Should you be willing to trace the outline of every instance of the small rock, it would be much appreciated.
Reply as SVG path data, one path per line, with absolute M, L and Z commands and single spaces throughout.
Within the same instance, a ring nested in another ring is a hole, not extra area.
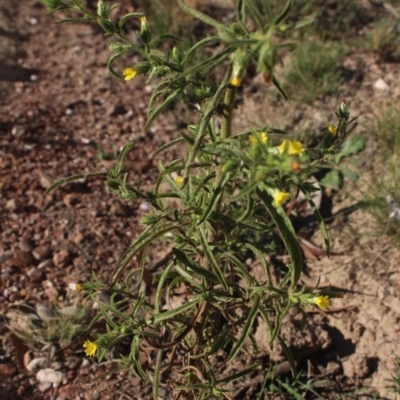
M 37 380 L 42 383 L 48 383 L 52 384 L 53 383 L 60 384 L 62 381 L 63 377 L 63 373 L 59 371 L 55 371 L 55 370 L 51 368 L 50 368 L 39 370 L 36 376 Z
M 69 263 L 70 259 L 70 255 L 68 251 L 64 249 L 59 252 L 53 255 L 53 262 L 56 267 L 64 267 Z
M 30 265 L 33 263 L 33 258 L 31 254 L 31 253 L 16 249 L 14 253 L 14 258 L 17 258 L 23 261 L 25 264 Z
M 23 135 L 24 135 L 25 131 L 26 131 L 24 126 L 20 125 L 14 125 L 11 131 L 11 134 L 14 136 L 19 137 Z
M 39 391 L 43 393 L 47 391 L 52 385 L 51 383 L 47 382 L 42 382 L 44 383 L 40 383 L 38 386 Z
M 18 244 L 19 249 L 24 252 L 31 252 L 34 247 L 31 240 L 26 239 L 22 239 Z
M 46 245 L 42 245 L 38 246 L 32 250 L 32 254 L 35 259 L 39 261 L 44 260 L 49 258 L 51 254 L 51 250 L 50 246 Z
M 37 283 L 41 282 L 43 279 L 43 271 L 42 271 L 36 267 L 32 267 L 27 273 L 27 274 L 30 278 L 32 282 Z
M 84 238 L 84 236 L 81 232 L 77 232 L 73 237 L 73 239 L 72 239 L 75 244 L 78 245 L 81 243 Z
M 27 363 L 26 368 L 28 371 L 33 372 L 38 370 L 46 366 L 46 357 L 42 357 L 38 358 L 35 358 L 31 360 Z
M 43 261 L 40 263 L 39 262 L 38 268 L 41 269 L 45 268 L 53 264 L 52 260 L 50 259 Z
M 61 388 L 60 387 L 59 394 L 60 396 L 65 398 L 66 399 L 74 399 L 78 397 L 79 399 L 79 387 L 75 385 L 69 384 L 66 385 Z
M 0 263 L 5 263 L 10 257 L 11 259 L 12 254 L 13 253 L 10 250 L 0 253 Z
M 12 377 L 17 374 L 17 370 L 15 366 L 10 363 L 5 363 L 7 364 L 0 364 L 0 381 L 4 382 L 7 379 Z
M 51 181 L 48 177 L 42 174 L 41 174 L 39 178 L 39 182 L 42 188 L 47 189 L 49 188 L 52 182 Z
M 9 199 L 6 203 L 5 207 L 7 210 L 14 211 L 18 208 L 18 204 L 16 200 L 14 199 Z
M 374 88 L 378 90 L 385 91 L 389 90 L 389 86 L 383 79 L 379 78 L 373 85 Z
M 53 319 L 56 317 L 56 313 L 54 310 L 47 306 L 43 304 L 37 303 L 35 306 L 36 312 L 42 321 L 48 321 Z

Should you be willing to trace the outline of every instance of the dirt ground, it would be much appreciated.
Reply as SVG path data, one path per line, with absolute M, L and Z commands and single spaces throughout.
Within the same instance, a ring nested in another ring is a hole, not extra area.
M 106 67 L 109 54 L 108 41 L 98 27 L 86 25 L 54 25 L 55 16 L 46 16 L 44 7 L 35 0 L 2 0 L 0 4 L 0 259 L 0 308 L 2 312 L 21 302 L 44 305 L 74 296 L 73 285 L 91 280 L 93 270 L 104 282 L 108 280 L 119 257 L 141 230 L 140 219 L 146 212 L 143 204 L 128 205 L 111 196 L 100 177 L 65 185 L 49 194 L 44 192 L 55 179 L 75 174 L 96 172 L 112 166 L 119 149 L 128 141 L 135 141 L 134 149 L 130 152 L 127 166 L 134 176 L 142 176 L 144 186 L 154 180 L 155 166 L 149 155 L 154 148 L 179 135 L 177 128 L 185 116 L 179 104 L 145 133 L 142 129 L 151 88 L 140 78 L 127 83 L 111 76 Z M 333 245 L 333 257 L 315 259 L 309 254 L 304 281 L 311 285 L 321 276 L 321 285 L 331 285 L 345 292 L 345 299 L 335 299 L 330 313 L 310 311 L 304 332 L 298 332 L 298 316 L 294 315 L 285 323 L 283 335 L 288 341 L 302 369 L 307 370 L 310 381 L 325 382 L 322 398 L 376 398 L 395 399 L 387 390 L 396 367 L 396 355 L 400 355 L 399 250 L 384 236 L 375 234 L 375 221 L 361 209 L 344 218 L 336 217 L 329 227 Z M 81 344 L 62 350 L 55 357 L 64 376 L 61 385 L 47 386 L 39 383 L 35 373 L 26 370 L 27 358 L 43 356 L 26 348 L 24 344 L 11 335 L 3 323 L 0 353 L 0 399 L 151 399 L 151 386 L 124 372 L 118 372 L 96 381 L 92 380 L 113 367 L 108 361 L 99 365 L 85 358 Z M 264 86 L 250 99 L 242 102 L 236 129 L 263 121 L 273 125 L 285 116 L 286 129 L 298 129 L 311 123 L 318 130 L 332 120 L 342 97 L 346 98 L 354 115 L 359 115 L 365 127 L 372 119 L 374 106 L 387 97 L 399 101 L 399 64 L 378 62 L 370 55 L 351 53 L 345 60 L 346 67 L 361 72 L 362 79 L 348 82 L 340 88 L 340 96 L 309 106 L 293 107 L 293 103 L 279 104 L 279 113 L 271 113 L 277 102 L 271 88 Z M 260 324 L 255 333 L 259 347 L 256 361 L 283 363 L 281 350 L 269 348 L 267 334 Z M 235 399 L 255 399 L 263 378 L 258 373 L 233 390 Z M 380 167 L 373 162 L 373 142 L 369 143 L 361 156 L 366 177 L 373 179 Z M 354 203 L 341 195 L 333 197 L 333 215 Z M 389 85 L 384 90 L 373 88 L 379 77 Z M 123 12 L 133 11 L 131 1 L 120 2 Z M 322 247 L 322 240 L 316 232 L 311 241 Z M 165 256 L 165 248 L 161 247 L 157 259 Z M 172 398 L 164 388 L 163 399 Z M 258 274 L 255 264 L 251 273 Z

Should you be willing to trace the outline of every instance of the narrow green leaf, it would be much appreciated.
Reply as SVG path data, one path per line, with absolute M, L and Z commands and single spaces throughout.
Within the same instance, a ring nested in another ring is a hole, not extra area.
M 291 260 L 291 288 L 295 287 L 300 277 L 303 266 L 303 262 L 301 249 L 293 227 L 289 218 L 285 213 L 282 207 L 275 207 L 273 198 L 264 190 L 259 188 L 256 192 L 265 205 L 280 233 Z
M 205 278 L 214 282 L 219 282 L 217 278 L 214 274 L 202 267 L 197 265 L 198 264 L 194 262 L 189 259 L 183 251 L 177 248 L 173 248 L 172 250 L 176 258 L 176 259 L 201 276 Z
M 239 271 L 244 279 L 250 286 L 255 284 L 256 283 L 253 277 L 251 277 L 251 276 L 247 270 L 247 267 L 243 265 L 243 263 L 236 257 L 231 253 L 227 252 L 226 252 L 221 255 L 221 256 L 217 258 L 220 259 L 224 258 L 232 263 L 235 269 Z
M 239 372 L 222 379 L 217 381 L 216 383 L 220 385 L 235 381 L 236 380 L 241 378 L 252 372 L 262 366 L 261 365 L 259 362 L 258 364 L 254 364 L 251 366 Z
M 278 335 L 277 338 L 288 360 L 291 367 L 292 372 L 293 376 L 296 376 L 297 375 L 297 371 L 295 362 L 291 353 L 289 349 L 284 341 L 281 337 L 282 336 Z
M 264 10 L 268 20 L 268 22 L 271 26 L 274 22 L 273 15 L 269 4 L 270 0 L 261 0 Z
M 152 154 L 152 158 L 153 158 L 160 153 L 168 148 L 185 141 L 183 138 L 176 138 L 178 139 L 174 139 L 166 143 L 160 147 Z
M 275 24 L 277 25 L 282 21 L 285 19 L 289 12 L 291 8 L 292 4 L 292 0 L 288 0 L 284 8 L 281 13 L 277 16 L 275 20 Z
M 153 48 L 159 44 L 161 42 L 167 39 L 171 39 L 178 42 L 183 40 L 181 38 L 173 34 L 165 33 L 162 34 L 156 37 L 149 43 L 149 47 L 152 48 Z
M 210 215 L 214 210 L 215 206 L 221 197 L 222 196 L 225 185 L 229 182 L 230 178 L 230 174 L 226 172 L 221 178 L 219 182 L 217 187 L 214 190 L 211 199 L 208 201 L 206 209 L 205 209 L 203 214 L 200 218 L 197 224 L 197 226 L 201 225 L 203 222 L 207 220 Z
M 323 236 L 327 252 L 327 256 L 330 257 L 331 248 L 330 247 L 330 241 L 326 226 L 324 221 L 322 217 L 309 192 L 305 190 L 305 188 L 300 184 L 299 186 L 301 190 L 305 196 L 310 205 L 319 224 L 320 229 Z
M 182 60 L 181 65 L 184 66 L 192 57 L 198 49 L 206 45 L 219 40 L 219 38 L 214 36 L 210 37 L 207 37 L 201 40 L 191 47 L 185 54 Z
M 149 324 L 157 324 L 163 321 L 168 320 L 177 316 L 182 316 L 183 313 L 195 307 L 201 300 L 202 302 L 202 296 L 198 296 L 191 299 L 186 303 L 185 304 L 174 309 L 159 313 L 153 317 L 149 318 L 146 322 Z
M 175 193 L 179 195 L 179 197 L 183 199 L 187 196 L 183 193 L 176 183 L 167 172 L 161 160 L 159 160 L 157 164 L 157 166 L 161 175 L 163 175 L 164 180 L 165 180 Z
M 152 387 L 153 391 L 153 399 L 155 400 L 159 400 L 159 390 L 161 371 L 162 363 L 164 358 L 163 355 L 164 354 L 163 350 L 159 349 L 158 351 L 157 349 L 157 354 L 155 362 L 153 379 L 153 383 Z
M 181 91 L 180 89 L 177 89 L 169 95 L 161 105 L 149 116 L 147 121 L 144 127 L 144 129 L 148 129 L 148 128 L 157 116 L 174 100 L 178 95 Z
M 170 274 L 171 271 L 174 266 L 174 262 L 172 260 L 167 266 L 162 273 L 157 286 L 157 290 L 156 291 L 154 305 L 156 315 L 160 312 L 161 302 L 162 291 L 168 278 L 169 278 Z
M 249 195 L 251 196 L 253 192 L 257 187 L 259 183 L 259 182 L 254 181 L 256 182 L 253 182 L 249 185 L 242 189 L 237 195 L 230 197 L 230 201 L 233 202 L 237 201 L 238 200 L 247 195 Z
M 106 173 L 102 172 L 95 172 L 97 173 L 84 174 L 80 174 L 71 176 L 64 178 L 62 178 L 53 183 L 46 191 L 46 193 L 49 193 L 57 187 L 65 183 L 66 183 L 77 180 L 87 178 L 99 176 L 106 176 Z
M 265 24 L 262 18 L 262 16 L 258 8 L 253 2 L 252 0 L 243 0 L 250 11 L 253 17 L 254 22 L 258 25 L 259 30 L 263 33 L 265 33 Z
M 115 176 L 113 177 L 117 177 L 120 175 L 122 168 L 123 162 L 126 156 L 132 147 L 134 143 L 132 142 L 127 142 L 129 143 L 125 144 L 121 152 L 118 157 L 117 162 L 114 168 L 110 170 L 111 175 Z
M 191 146 L 193 146 L 195 142 L 195 136 L 184 133 L 186 132 L 181 132 L 181 135 L 186 142 Z
M 215 171 L 213 171 L 207 175 L 197 186 L 193 194 L 193 198 L 197 198 L 201 190 L 207 182 L 216 177 Z
M 217 28 L 225 30 L 229 30 L 228 29 L 225 25 L 201 12 L 190 7 L 185 4 L 180 0 L 178 0 L 178 5 L 186 12 L 190 15 L 206 24 L 213 26 Z
M 228 285 L 226 281 L 223 273 L 215 258 L 213 253 L 208 243 L 204 229 L 201 226 L 199 229 L 199 236 L 200 242 L 204 252 L 209 264 L 213 270 L 219 282 L 226 291 L 228 291 Z
M 116 59 L 121 56 L 122 53 L 118 53 L 113 55 L 109 58 L 107 65 L 107 67 L 111 74 L 118 78 L 122 79 L 122 75 L 117 72 L 113 69 L 113 64 Z
M 241 334 L 239 338 L 235 344 L 228 358 L 227 363 L 233 360 L 243 345 L 245 340 L 249 335 L 254 323 L 255 318 L 258 312 L 260 297 L 257 293 L 254 297 L 252 308 L 251 308 L 247 317 L 245 325 Z
M 288 97 L 285 91 L 278 80 L 277 80 L 274 75 L 272 78 L 272 82 L 274 85 L 286 100 L 288 100 Z
M 261 251 L 251 244 L 247 243 L 245 243 L 244 246 L 253 252 L 257 257 L 261 263 L 266 273 L 267 279 L 267 284 L 271 286 L 272 284 L 272 278 L 270 269 L 268 266 L 264 256 Z
M 131 18 L 139 18 L 145 15 L 142 13 L 129 13 L 125 15 L 120 19 L 118 26 L 119 26 L 119 29 L 121 29 L 127 20 Z
M 251 196 L 247 194 L 246 197 L 246 208 L 243 212 L 236 220 L 238 222 L 244 221 L 251 216 L 253 211 L 254 205 L 254 196 Z
M 146 228 L 131 245 L 129 248 L 120 259 L 118 263 L 113 272 L 112 278 L 108 288 L 113 287 L 123 272 L 129 264 L 133 258 L 140 250 L 153 241 L 167 232 L 182 228 L 183 224 L 181 221 L 179 224 L 175 223 L 168 223 L 158 228 L 156 226 L 152 225 Z
M 234 48 L 233 46 L 229 46 L 220 52 L 217 53 L 212 57 L 206 59 L 202 62 L 184 71 L 184 75 L 186 76 L 192 74 L 205 68 L 214 65 L 218 65 L 233 52 Z

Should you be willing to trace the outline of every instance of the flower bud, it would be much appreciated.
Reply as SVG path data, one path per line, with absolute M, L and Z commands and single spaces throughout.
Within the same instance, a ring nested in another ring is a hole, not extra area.
M 151 30 L 147 20 L 145 16 L 144 16 L 140 18 L 140 23 L 141 23 L 140 27 L 140 31 L 139 36 L 144 43 L 147 44 L 151 39 Z
M 247 55 L 243 50 L 239 49 L 234 52 L 233 54 L 233 68 L 230 83 L 233 86 L 237 87 L 241 85 L 243 75 L 248 63 L 248 59 Z
M 182 59 L 182 55 L 175 45 L 174 48 L 172 50 L 172 57 L 173 61 L 179 65 L 181 64 Z

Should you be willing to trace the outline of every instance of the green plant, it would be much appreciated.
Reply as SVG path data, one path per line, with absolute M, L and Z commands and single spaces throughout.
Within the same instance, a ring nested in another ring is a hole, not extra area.
M 31 347 L 35 349 L 41 349 L 46 344 L 54 344 L 59 348 L 65 348 L 70 346 L 77 341 L 82 340 L 84 336 L 88 331 L 87 326 L 88 315 L 86 306 L 83 306 L 78 299 L 72 305 L 59 308 L 52 304 L 48 306 L 38 305 L 35 307 L 28 305 L 20 304 L 9 308 L 6 313 L 6 325 L 10 331 L 20 338 Z
M 319 97 L 325 95 L 330 95 L 336 92 L 339 86 L 343 81 L 342 73 L 339 68 L 342 59 L 346 53 L 345 49 L 342 45 L 332 42 L 329 46 L 324 43 L 317 41 L 309 41 L 304 43 L 294 52 L 288 69 L 286 73 L 286 84 L 288 88 L 289 95 L 302 102 L 311 104 Z
M 366 38 L 366 44 L 367 50 L 372 51 L 378 54 L 380 58 L 384 61 L 389 61 L 398 60 L 400 53 L 400 48 L 397 42 L 398 34 L 400 26 L 399 25 L 399 21 L 392 21 L 385 19 L 376 22 L 370 30 L 368 30 Z
M 267 0 L 262 0 L 260 8 L 251 0 L 237 1 L 237 22 L 224 24 L 178 1 L 184 11 L 215 29 L 215 34 L 205 37 L 186 50 L 179 47 L 180 38 L 169 33 L 153 36 L 150 22 L 142 13 L 131 13 L 114 22 L 109 15 L 116 6 L 108 6 L 98 0 L 97 16 L 86 10 L 79 0 L 40 0 L 53 12 L 66 8 L 81 13 L 83 17 L 72 17 L 63 21 L 97 21 L 107 34 L 118 38 L 109 45 L 112 52 L 108 65 L 111 73 L 128 81 L 142 74 L 158 81 L 150 99 L 145 130 L 180 95 L 195 96 L 197 121 L 153 153 L 158 157 L 158 176 L 154 189 L 142 190 L 139 180 L 131 183 L 129 173 L 122 173 L 122 163 L 134 143 L 128 143 L 121 152 L 115 167 L 108 172 L 105 183 L 115 195 L 128 201 L 145 200 L 151 207 L 150 213 L 142 219 L 143 231 L 120 259 L 109 282 L 103 283 L 94 274 L 92 282 L 83 285 L 83 289 L 98 303 L 100 312 L 93 322 L 104 321 L 108 330 L 85 344 L 87 355 L 95 355 L 101 361 L 109 349 L 117 344 L 126 345 L 119 357 L 121 368 L 127 368 L 136 376 L 152 382 L 154 398 L 158 398 L 159 387 L 163 380 L 177 396 L 203 399 L 228 397 L 233 384 L 247 374 L 261 368 L 259 364 L 246 365 L 231 375 L 224 374 L 224 366 L 251 347 L 254 322 L 259 315 L 268 328 L 271 342 L 277 340 L 284 350 L 295 373 L 295 364 L 286 345 L 279 334 L 282 320 L 293 306 L 312 305 L 327 309 L 330 297 L 342 297 L 329 289 L 321 291 L 300 285 L 299 280 L 302 268 L 302 253 L 290 219 L 282 206 L 297 191 L 302 191 L 310 203 L 319 222 L 329 254 L 329 240 L 324 223 L 310 196 L 316 189 L 307 180 L 338 151 L 353 128 L 345 101 L 341 103 L 334 132 L 327 132 L 321 145 L 311 156 L 303 143 L 288 139 L 278 140 L 284 132 L 267 124 L 232 134 L 232 124 L 236 103 L 236 93 L 248 66 L 254 65 L 267 83 L 273 83 L 285 98 L 285 93 L 275 74 L 275 65 L 281 52 L 293 49 L 294 44 L 278 37 L 288 28 L 283 23 L 291 8 L 291 0 L 274 16 Z M 153 296 L 148 296 L 140 289 L 151 244 L 168 232 L 173 238 L 172 261 L 152 279 L 157 287 Z M 291 260 L 276 284 L 264 254 L 271 252 L 271 244 L 247 239 L 247 231 L 254 235 L 275 230 L 279 233 Z M 140 19 L 139 46 L 126 37 L 122 29 L 128 18 Z M 245 255 L 250 253 L 259 259 L 264 269 L 264 277 L 258 281 L 251 275 L 245 262 Z M 143 60 L 119 72 L 113 63 L 122 55 L 132 51 L 138 53 Z M 185 146 L 186 158 L 167 161 L 168 149 L 174 146 Z M 211 57 L 199 55 L 217 43 L 221 44 Z M 63 183 L 86 176 L 78 175 L 56 181 L 49 190 Z M 130 269 L 130 262 L 136 255 L 140 260 L 140 268 Z M 108 293 L 109 302 L 100 301 L 98 294 Z M 180 306 L 172 307 L 171 301 L 180 298 Z M 223 77 L 215 83 L 214 76 Z M 296 29 L 305 23 L 291 26 Z
M 370 205 L 369 210 L 376 220 L 381 232 L 391 235 L 396 239 L 400 231 L 400 186 L 399 182 L 400 176 L 399 158 L 400 146 L 400 113 L 394 104 L 388 104 L 380 106 L 376 113 L 373 126 L 369 133 L 376 146 L 376 150 L 370 166 L 374 169 L 374 177 L 364 176 L 369 181 L 361 183 L 367 188 L 361 189 L 363 196 Z M 376 179 L 376 173 L 381 177 L 378 182 Z
M 388 391 L 393 393 L 400 394 L 400 357 L 396 356 L 397 369 L 394 373 L 394 375 L 392 379 L 393 381 L 392 385 L 388 387 L 387 388 Z

